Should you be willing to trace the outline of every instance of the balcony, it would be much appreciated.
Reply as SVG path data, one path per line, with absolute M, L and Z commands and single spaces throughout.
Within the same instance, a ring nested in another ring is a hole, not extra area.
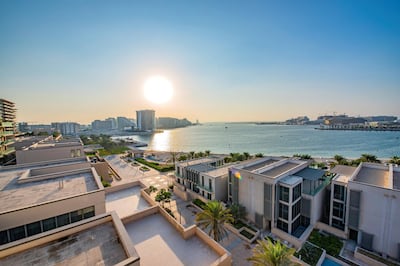
M 5 150 L 6 151 L 1 151 L 0 156 L 1 157 L 2 157 L 6 155 L 8 155 L 14 152 L 15 152 L 15 148 L 14 147 L 10 147 Z
M 12 131 L 4 131 L 0 134 L 3 136 L 10 136 L 14 135 L 14 132 Z
M 0 122 L 0 126 L 3 127 L 14 127 L 14 123 L 12 122 Z

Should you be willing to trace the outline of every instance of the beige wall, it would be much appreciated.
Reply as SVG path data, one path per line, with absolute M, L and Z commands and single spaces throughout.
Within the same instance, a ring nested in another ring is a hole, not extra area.
M 71 150 L 80 150 L 80 157 L 84 157 L 83 145 L 78 145 L 74 146 L 70 145 L 72 146 L 58 147 L 57 146 L 50 148 L 45 148 L 41 149 L 41 148 L 29 150 L 16 150 L 16 160 L 17 164 L 31 163 L 62 159 L 71 158 Z
M 106 212 L 105 207 L 105 194 L 104 190 L 100 190 L 93 192 L 75 197 L 57 201 L 43 204 L 15 211 L 0 214 L 0 231 L 3 230 L 13 228 L 22 225 L 52 217 L 73 211 L 91 206 L 95 206 L 95 214 L 97 215 L 102 214 Z
M 385 189 L 373 186 L 362 184 L 355 182 L 349 182 L 349 189 L 356 190 L 361 190 L 360 214 L 359 221 L 359 230 L 374 235 L 373 244 L 373 250 L 380 252 L 385 253 L 394 258 L 398 258 L 398 245 L 400 242 L 400 227 L 398 224 L 398 220 L 400 216 L 400 191 Z

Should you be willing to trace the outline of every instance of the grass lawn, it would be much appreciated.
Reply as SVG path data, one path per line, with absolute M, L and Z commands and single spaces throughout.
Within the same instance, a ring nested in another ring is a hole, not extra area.
M 313 266 L 317 265 L 318 261 L 321 256 L 323 252 L 324 251 L 320 248 L 316 247 L 312 245 L 307 242 L 305 242 L 305 243 L 300 251 L 295 253 L 295 256 L 299 258 L 303 261 L 309 264 L 309 265 Z
M 328 254 L 334 257 L 338 257 L 341 249 L 342 249 L 343 245 L 343 243 L 340 239 L 335 236 L 331 235 L 326 235 L 322 234 L 317 230 L 313 230 L 313 231 L 308 239 L 308 241 L 326 250 L 327 254 Z
M 175 166 L 172 164 L 160 164 L 155 162 L 151 162 L 146 160 L 142 158 L 136 158 L 135 160 L 140 163 L 141 163 L 158 171 L 163 172 L 171 171 L 175 169 Z

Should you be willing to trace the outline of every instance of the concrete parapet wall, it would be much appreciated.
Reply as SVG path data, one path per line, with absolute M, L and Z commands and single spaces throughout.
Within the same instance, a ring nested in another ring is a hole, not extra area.
M 129 216 L 125 217 L 121 219 L 123 224 L 124 224 L 138 220 L 153 214 L 157 213 L 159 210 L 158 211 L 158 206 L 154 206 L 150 207 L 141 211 L 136 212 L 133 214 Z
M 360 260 L 368 265 L 383 266 L 387 265 L 385 264 L 375 260 L 374 259 L 359 252 L 359 248 L 358 247 L 355 249 L 354 256 L 355 258 Z
M 230 266 L 232 263 L 232 258 L 231 253 L 224 248 L 217 242 L 211 238 L 203 231 L 196 227 L 195 229 L 195 233 L 197 237 L 198 237 L 216 252 L 220 257 L 213 263 L 210 265 L 217 266 Z
M 135 181 L 127 183 L 121 185 L 113 186 L 105 188 L 105 191 L 106 195 L 110 193 L 116 192 L 122 190 L 133 187 L 137 186 L 141 186 L 143 189 L 144 185 L 139 181 Z
M 322 230 L 338 237 L 343 239 L 347 239 L 347 236 L 345 232 L 338 229 L 330 226 L 321 222 L 317 222 L 315 225 L 315 228 L 321 230 Z
M 285 241 L 287 241 L 293 245 L 294 245 L 296 249 L 299 249 L 303 244 L 303 242 L 299 240 L 299 239 L 284 232 L 278 229 L 274 228 L 272 228 L 271 233 L 275 235 L 279 238 Z

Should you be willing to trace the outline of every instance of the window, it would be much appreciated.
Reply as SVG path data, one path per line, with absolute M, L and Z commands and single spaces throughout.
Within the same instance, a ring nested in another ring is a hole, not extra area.
M 83 217 L 83 212 L 82 210 L 78 210 L 78 211 L 71 212 L 71 223 L 79 221 L 83 219 L 82 215 Z
M 35 222 L 30 224 L 27 224 L 27 236 L 31 236 L 42 232 L 41 227 L 41 225 L 40 220 L 39 222 Z
M 279 186 L 279 199 L 285 202 L 289 202 L 289 188 L 281 186 Z
M 51 217 L 51 218 L 43 220 L 42 219 L 43 231 L 53 230 L 52 229 L 56 228 L 56 221 L 55 217 Z
M 212 181 L 213 180 L 209 179 L 209 188 L 211 192 L 212 190 Z
M 280 203 L 279 204 L 279 217 L 284 219 L 287 220 L 288 220 L 288 206 L 284 204 Z
M 301 187 L 302 185 L 301 183 L 299 184 L 293 188 L 293 201 L 296 201 L 300 196 L 301 198 L 301 193 L 302 189 Z
M 232 196 L 232 184 L 229 184 L 228 187 L 229 187 L 228 192 L 229 192 L 229 196 Z
M 1 245 L 5 244 L 9 242 L 8 237 L 7 230 L 3 231 L 1 231 L 0 234 L 0 245 Z
M 211 199 L 211 193 L 207 193 L 207 197 L 210 201 Z
M 25 230 L 25 226 L 18 226 L 20 227 L 16 227 L 9 230 L 10 236 L 10 241 L 15 241 L 26 237 Z
M 85 208 L 83 211 L 84 215 L 83 213 L 84 219 L 89 218 L 95 216 L 95 210 L 93 206 L 91 207 Z
M 201 184 L 203 188 L 204 186 L 204 176 L 201 176 Z
M 63 226 L 69 224 L 70 224 L 69 213 L 65 214 L 57 216 L 57 227 Z
M 292 206 L 292 219 L 293 219 L 299 215 L 301 211 L 301 201 L 300 199 L 297 203 Z
M 345 197 L 345 188 L 344 186 L 336 185 L 335 183 L 334 188 L 334 198 L 338 200 L 344 201 Z
M 344 223 L 340 220 L 333 218 L 332 221 L 332 226 L 339 229 L 344 230 Z
M 333 216 L 340 218 L 343 218 L 344 214 L 344 208 L 343 203 L 333 202 Z
M 279 220 L 277 222 L 277 227 L 282 230 L 286 232 L 288 232 L 288 224 L 286 222 Z
M 300 225 L 300 222 L 301 220 L 299 216 L 292 224 L 291 229 L 292 235 L 294 234 L 297 229 Z

